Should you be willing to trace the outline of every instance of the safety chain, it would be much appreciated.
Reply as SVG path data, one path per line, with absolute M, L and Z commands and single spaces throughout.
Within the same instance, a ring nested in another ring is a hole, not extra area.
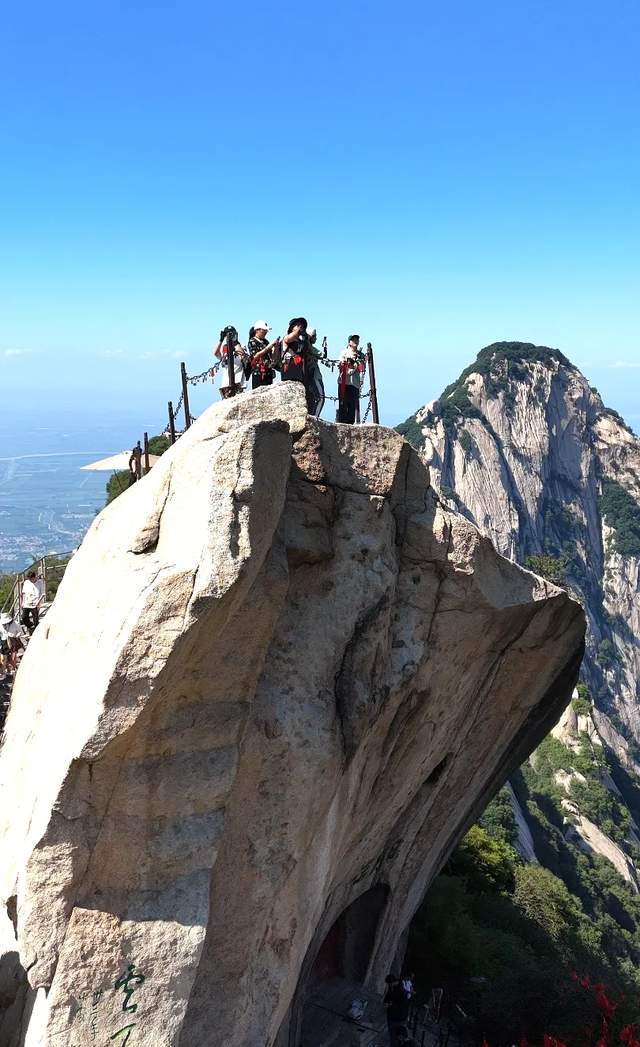
M 195 376 L 187 376 L 187 380 L 190 384 L 194 385 L 207 380 L 209 378 L 214 378 L 221 364 L 221 361 L 217 361 L 212 367 Z
M 186 376 L 189 384 L 194 385 L 214 378 L 221 365 L 221 361 L 217 361 L 212 367 L 207 369 L 199 374 L 194 376 Z M 177 417 L 183 405 L 184 393 L 181 392 L 176 405 L 173 411 L 174 420 Z M 193 421 L 194 416 L 191 416 Z
M 187 381 L 193 385 L 206 381 L 210 378 L 213 380 L 221 366 L 223 361 L 219 360 L 212 367 L 207 369 L 199 374 L 194 376 L 187 376 Z M 368 400 L 366 412 L 361 424 L 365 424 L 372 410 L 372 398 L 370 390 L 365 393 L 361 394 L 360 400 Z M 322 357 L 317 360 L 333 372 L 334 368 L 340 365 L 341 361 Z M 173 411 L 174 420 L 176 418 L 183 405 L 184 394 L 182 392 Z M 339 397 L 326 394 L 324 399 L 332 402 L 339 403 Z
M 361 395 L 361 400 L 368 399 L 368 404 L 365 416 L 362 425 L 366 421 L 370 413 L 372 404 L 371 401 L 371 394 L 369 390 L 367 393 Z M 325 394 L 325 401 L 327 400 L 338 403 L 341 399 L 338 397 Z

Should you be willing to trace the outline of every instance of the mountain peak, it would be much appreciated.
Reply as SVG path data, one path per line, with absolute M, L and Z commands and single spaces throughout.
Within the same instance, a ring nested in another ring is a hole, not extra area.
M 496 395 L 506 388 L 510 380 L 524 380 L 532 376 L 532 372 L 527 365 L 539 364 L 557 371 L 558 365 L 578 375 L 579 371 L 559 350 L 545 346 L 537 346 L 532 343 L 513 341 L 501 341 L 489 345 L 480 350 L 475 361 L 464 370 L 457 380 L 446 387 L 440 398 L 445 424 L 461 414 L 467 415 L 476 413 L 468 395 L 468 380 L 473 374 L 482 376 L 488 398 Z
M 607 417 L 633 437 L 632 430 L 618 413 L 604 405 L 597 390 L 589 384 L 582 372 L 558 349 L 519 341 L 499 341 L 480 349 L 474 362 L 465 368 L 456 380 L 448 385 L 437 400 L 428 403 L 396 428 L 419 450 L 424 444 L 424 433 L 422 423 L 432 417 L 440 419 L 446 430 L 453 433 L 465 419 L 478 419 L 490 424 L 494 411 L 511 413 L 518 399 L 544 405 L 559 382 L 562 389 L 569 383 L 573 386 L 591 420 Z

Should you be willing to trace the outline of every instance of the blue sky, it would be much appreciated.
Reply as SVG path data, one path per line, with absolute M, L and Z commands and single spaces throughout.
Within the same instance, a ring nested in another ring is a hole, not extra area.
M 260 315 L 280 329 L 291 315 L 306 314 L 337 352 L 354 329 L 377 348 L 383 419 L 393 425 L 451 381 L 485 344 L 504 338 L 558 346 L 589 375 L 608 401 L 640 429 L 639 268 L 640 219 L 639 62 L 640 6 L 630 0 L 509 2 L 300 4 L 104 3 L 18 4 L 13 0 L 0 15 L 0 379 L 4 403 L 19 412 L 58 403 L 62 410 L 143 412 L 146 424 L 178 391 L 178 360 L 185 359 L 191 372 L 205 369 L 219 327 L 231 321 L 243 331 Z M 210 387 L 195 399 L 216 396 Z

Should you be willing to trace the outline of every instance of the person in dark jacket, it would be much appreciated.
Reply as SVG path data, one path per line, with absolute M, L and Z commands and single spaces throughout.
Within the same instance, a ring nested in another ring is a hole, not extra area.
M 303 317 L 292 318 L 289 324 L 287 333 L 282 340 L 281 368 L 283 381 L 297 381 L 304 384 L 309 350 L 309 341 L 307 331 L 307 320 Z
M 274 359 L 274 353 L 278 348 L 280 339 L 277 339 L 270 343 L 267 336 L 270 328 L 266 321 L 262 320 L 255 323 L 249 333 L 247 348 L 253 389 L 272 384 L 275 378 Z
M 308 412 L 316 418 L 320 417 L 325 401 L 325 391 L 319 361 L 327 356 L 327 351 L 325 346 L 318 349 L 316 345 L 317 339 L 316 329 L 312 327 L 307 330 L 309 342 L 305 375 L 305 382 Z

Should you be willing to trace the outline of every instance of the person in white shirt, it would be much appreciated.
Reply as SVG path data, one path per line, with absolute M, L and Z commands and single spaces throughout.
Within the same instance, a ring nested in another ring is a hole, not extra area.
M 9 671 L 14 673 L 17 667 L 18 655 L 21 646 L 24 648 L 20 627 L 12 617 L 11 615 L 5 612 L 0 617 L 0 645 L 2 648 L 4 658 Z
M 220 393 L 223 398 L 227 398 L 243 391 L 246 379 L 245 366 L 248 362 L 248 354 L 246 349 L 240 344 L 237 330 L 232 326 L 228 326 L 220 332 L 220 340 L 214 351 L 215 356 L 220 360 Z M 231 343 L 233 354 L 233 383 L 230 382 L 229 375 L 227 344 L 228 339 Z
M 339 370 L 338 399 L 339 403 L 337 421 L 348 424 L 354 424 L 356 420 L 364 375 L 366 358 L 359 347 L 360 337 L 356 334 L 349 336 L 348 345 L 340 357 Z
M 36 575 L 34 571 L 31 571 L 23 583 L 22 588 L 22 623 L 28 630 L 31 635 L 39 623 L 39 612 L 38 607 L 40 599 L 40 593 L 36 584 Z

